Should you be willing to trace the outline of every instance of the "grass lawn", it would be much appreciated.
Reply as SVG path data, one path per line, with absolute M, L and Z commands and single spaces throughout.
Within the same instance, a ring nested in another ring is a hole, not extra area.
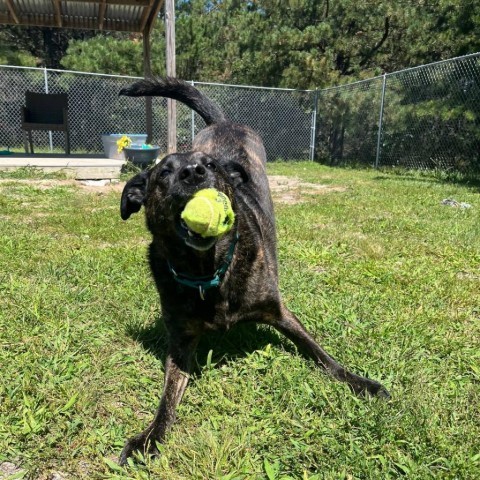
M 392 393 L 392 401 L 355 398 L 346 386 L 329 379 L 286 340 L 266 328 L 241 328 L 206 339 L 198 351 L 196 372 L 178 410 L 178 419 L 158 460 L 123 469 L 115 463 L 125 439 L 143 429 L 153 416 L 163 384 L 164 332 L 155 322 L 160 315 L 157 295 L 144 258 L 149 239 L 141 214 L 124 223 L 119 216 L 119 189 L 83 189 L 71 181 L 18 179 L 4 174 L 0 184 L 0 478 L 57 479 L 394 479 L 475 479 L 480 471 L 480 202 L 479 186 L 450 182 L 433 175 L 329 168 L 310 163 L 270 164 L 269 174 L 295 177 L 304 183 L 292 183 L 278 176 L 275 196 L 278 228 L 281 289 L 288 305 L 333 356 L 356 372 L 381 380 Z M 463 209 L 440 205 L 444 197 L 470 203 L 473 208 Z

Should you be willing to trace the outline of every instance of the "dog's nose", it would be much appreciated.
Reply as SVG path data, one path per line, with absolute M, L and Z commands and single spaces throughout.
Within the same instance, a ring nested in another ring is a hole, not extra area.
M 186 165 L 180 170 L 179 175 L 180 180 L 185 183 L 194 185 L 202 182 L 205 178 L 206 173 L 206 169 L 203 165 L 199 164 L 190 164 Z

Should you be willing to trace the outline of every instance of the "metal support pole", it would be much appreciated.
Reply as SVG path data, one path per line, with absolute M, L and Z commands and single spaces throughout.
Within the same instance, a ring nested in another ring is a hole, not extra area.
M 166 70 L 167 76 L 174 77 L 176 76 L 176 64 L 175 41 L 175 4 L 174 0 L 165 0 L 165 25 L 166 47 Z M 167 99 L 167 153 L 172 153 L 177 151 L 177 135 L 176 112 L 176 101 L 171 99 Z
M 191 111 L 191 139 L 192 145 L 194 140 L 195 134 L 195 113 L 192 109 Z M 194 88 L 194 81 L 191 81 L 191 84 Z
M 150 32 L 150 28 L 146 26 L 143 32 L 143 64 L 144 78 L 149 78 L 152 76 L 151 61 L 151 53 Z M 146 130 L 147 136 L 146 143 L 149 144 L 152 142 L 153 134 L 153 121 L 152 96 L 145 96 L 145 108 Z
M 381 147 L 381 141 L 383 122 L 384 105 L 386 86 L 386 75 L 384 72 L 383 77 L 381 101 L 378 126 L 377 143 L 376 155 L 375 164 L 375 168 L 378 168 L 379 164 Z
M 47 94 L 49 93 L 48 80 L 47 69 L 45 66 L 44 71 L 44 77 L 45 93 Z M 50 152 L 54 151 L 53 150 L 53 146 L 52 131 L 48 131 L 49 139 Z
M 314 161 L 315 156 L 316 134 L 316 121 L 317 117 L 318 99 L 318 89 L 316 89 L 314 93 L 314 107 L 312 113 L 311 129 L 310 150 L 310 161 Z

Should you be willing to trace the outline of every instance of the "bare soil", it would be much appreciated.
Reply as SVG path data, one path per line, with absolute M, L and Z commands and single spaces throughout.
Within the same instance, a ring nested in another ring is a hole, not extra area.
M 346 187 L 342 186 L 318 184 L 303 182 L 299 178 L 277 175 L 271 175 L 269 178 L 270 187 L 274 201 L 287 204 L 294 204 L 301 203 L 309 197 L 313 195 L 321 195 L 334 192 L 342 192 L 346 190 Z
M 274 201 L 287 204 L 296 204 L 301 203 L 313 195 L 321 195 L 336 192 L 342 192 L 346 190 L 345 186 L 319 184 L 304 182 L 297 178 L 280 175 L 271 175 L 269 178 L 270 187 Z M 42 190 L 46 190 L 63 186 L 67 186 L 78 187 L 82 190 L 89 193 L 95 193 L 100 195 L 107 194 L 111 192 L 121 192 L 126 182 L 89 181 L 78 181 L 71 179 L 20 179 L 16 180 L 10 179 L 0 179 L 0 184 L 4 183 L 13 182 L 21 184 L 30 185 Z

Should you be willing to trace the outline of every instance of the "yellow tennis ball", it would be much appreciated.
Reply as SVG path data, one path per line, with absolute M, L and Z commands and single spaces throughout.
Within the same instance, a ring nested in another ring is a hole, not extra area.
M 232 228 L 235 218 L 229 198 L 223 193 L 213 188 L 207 188 L 199 191 L 195 193 L 191 200 L 188 201 L 181 215 L 182 218 L 190 230 L 204 237 L 214 237 L 219 236 L 227 232 Z

